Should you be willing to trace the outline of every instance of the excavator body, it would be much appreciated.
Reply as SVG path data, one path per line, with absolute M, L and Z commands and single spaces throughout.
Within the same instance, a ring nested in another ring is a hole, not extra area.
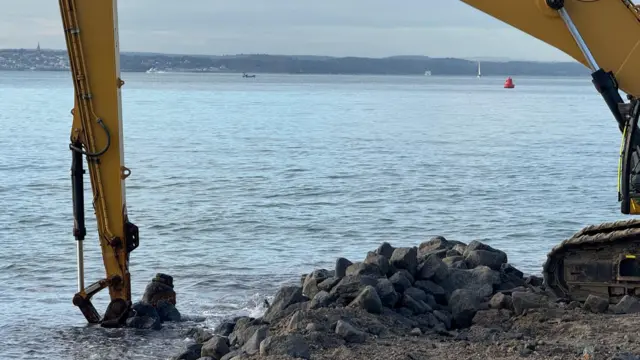
M 604 100 L 617 123 L 622 135 L 622 142 L 619 161 L 618 194 L 622 214 L 640 215 L 640 179 L 637 168 L 640 161 L 640 137 L 637 130 L 640 105 L 637 98 L 640 93 L 640 17 L 638 7 L 628 0 L 460 0 L 467 4 L 562 51 L 592 70 L 593 84 Z M 591 294 L 607 298 L 612 302 L 616 302 L 625 295 L 640 296 L 640 220 L 631 220 L 600 224 L 586 227 L 553 248 L 547 256 L 543 269 L 545 284 L 559 297 L 571 300 L 584 301 Z M 625 102 L 620 95 L 619 89 L 627 94 L 629 102 Z

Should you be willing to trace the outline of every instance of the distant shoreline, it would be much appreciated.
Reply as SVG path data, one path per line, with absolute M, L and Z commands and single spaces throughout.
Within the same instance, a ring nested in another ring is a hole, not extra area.
M 577 62 L 498 61 L 477 61 L 455 58 L 433 58 L 425 56 L 394 56 L 382 58 L 310 56 L 247 54 L 220 56 L 137 53 L 121 52 L 121 72 L 151 72 L 155 71 L 177 73 L 255 73 L 321 75 L 391 75 L 424 76 L 429 73 L 433 76 L 477 76 L 479 64 L 482 76 L 553 76 L 569 77 L 590 75 L 589 69 Z M 63 50 L 0 49 L 0 70 L 11 71 L 69 71 L 67 53 Z

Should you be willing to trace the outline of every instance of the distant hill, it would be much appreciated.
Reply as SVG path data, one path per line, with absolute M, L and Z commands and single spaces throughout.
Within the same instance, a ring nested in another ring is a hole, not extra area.
M 474 60 L 454 58 L 435 58 L 417 55 L 403 55 L 381 58 L 284 55 L 253 54 L 217 55 L 191 55 L 131 52 L 122 52 L 121 57 L 121 70 L 127 72 L 144 72 L 150 69 L 172 72 L 236 72 L 259 73 L 316 74 L 423 75 L 429 70 L 433 76 L 442 75 L 476 75 L 478 63 Z M 576 62 L 493 61 L 482 61 L 482 75 L 515 76 L 521 75 L 538 76 L 584 76 L 589 74 L 589 69 Z M 68 71 L 69 67 L 66 51 L 56 50 L 7 49 L 0 51 L 0 70 L 51 70 Z

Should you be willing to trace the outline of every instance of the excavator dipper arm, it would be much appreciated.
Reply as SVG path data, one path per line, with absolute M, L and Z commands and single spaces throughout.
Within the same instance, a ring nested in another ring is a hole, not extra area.
M 462 0 L 469 5 L 502 21 L 564 52 L 592 70 L 592 83 L 604 100 L 617 122 L 622 135 L 622 142 L 619 166 L 618 199 L 621 203 L 621 212 L 625 214 L 640 214 L 640 177 L 637 170 L 640 163 L 640 135 L 637 130 L 640 113 L 640 103 L 637 98 L 640 94 L 640 17 L 638 7 L 628 0 Z M 625 295 L 640 295 L 640 220 L 632 220 L 588 226 L 554 248 L 548 255 L 543 268 L 545 283 L 559 296 L 575 300 L 584 300 L 590 294 L 608 297 L 611 302 L 615 302 Z M 626 92 L 631 103 L 625 103 L 618 91 Z
M 117 9 L 116 0 L 60 0 L 59 4 L 70 64 L 75 96 L 70 147 L 72 155 L 71 170 L 74 214 L 74 234 L 77 245 L 78 269 L 78 291 L 73 300 L 90 323 L 100 323 L 104 326 L 117 326 L 125 320 L 131 305 L 131 290 L 129 268 L 129 255 L 138 245 L 138 228 L 128 221 L 124 182 L 130 171 L 124 166 L 121 100 L 120 88 L 124 83 L 120 78 Z M 93 203 L 104 266 L 106 271 L 105 278 L 85 287 L 84 282 L 83 243 L 86 234 L 84 212 L 84 158 L 86 160 L 93 196 Z M 105 288 L 109 288 L 110 302 L 102 318 L 90 302 L 93 295 Z

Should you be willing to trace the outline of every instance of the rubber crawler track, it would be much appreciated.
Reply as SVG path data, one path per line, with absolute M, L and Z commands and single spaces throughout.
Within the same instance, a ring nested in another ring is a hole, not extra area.
M 632 219 L 620 221 L 603 223 L 596 225 L 587 226 L 576 233 L 570 238 L 563 241 L 557 245 L 548 253 L 546 262 L 543 266 L 543 275 L 546 286 L 552 290 L 558 296 L 564 298 L 571 298 L 568 287 L 563 278 L 563 261 L 565 254 L 569 251 L 581 250 L 587 252 L 598 247 L 614 246 L 623 243 L 640 239 L 640 219 Z

